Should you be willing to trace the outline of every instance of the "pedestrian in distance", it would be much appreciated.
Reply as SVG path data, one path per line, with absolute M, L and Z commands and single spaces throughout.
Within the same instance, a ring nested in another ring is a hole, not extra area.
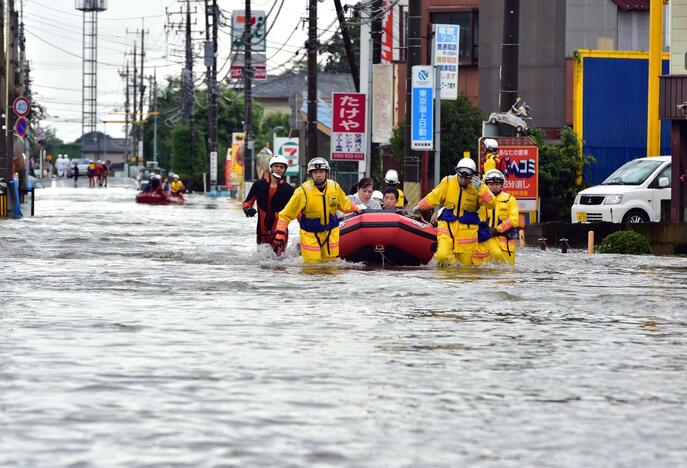
M 489 261 L 504 262 L 514 265 L 515 261 L 516 241 L 518 236 L 519 214 L 519 207 L 515 197 L 503 191 L 505 177 L 502 172 L 497 169 L 493 169 L 485 174 L 484 182 L 496 198 L 496 205 L 490 209 L 484 207 L 480 208 L 480 218 L 489 230 L 489 238 L 480 240 L 473 254 L 473 264 L 478 265 Z
M 339 256 L 339 222 L 336 211 L 341 211 L 345 213 L 356 212 L 357 208 L 346 195 L 338 183 L 328 178 L 330 167 L 326 159 L 318 156 L 309 161 L 307 168 L 310 179 L 297 188 L 290 200 L 279 214 L 279 220 L 277 224 L 275 242 L 283 247 L 286 243 L 286 234 L 288 230 L 288 223 L 299 217 L 300 229 L 300 241 L 301 253 L 306 263 L 313 263 L 332 260 Z
M 490 190 L 481 180 L 477 174 L 475 162 L 468 157 L 463 157 L 456 166 L 456 174 L 444 177 L 436 187 L 414 207 L 412 211 L 429 210 L 438 205 L 445 207 L 438 219 L 437 234 L 438 246 L 435 258 L 440 265 L 451 265 L 457 262 L 463 265 L 472 265 L 472 255 L 478 242 L 478 233 L 480 222 L 478 211 L 482 205 L 491 210 L 496 204 L 496 199 Z
M 257 181 L 253 184 L 243 204 L 243 211 L 247 217 L 253 217 L 258 214 L 256 230 L 256 244 L 270 244 L 277 255 L 281 255 L 287 242 L 288 232 L 284 234 L 283 242 L 275 242 L 279 213 L 287 204 L 294 192 L 294 187 L 285 181 L 284 177 L 288 168 L 288 159 L 282 155 L 274 155 L 270 160 L 268 165 L 269 173 L 268 177 Z M 257 209 L 253 207 L 257 202 Z
M 76 160 L 74 163 L 73 169 L 74 185 L 76 188 L 78 184 L 79 172 L 79 168 Z

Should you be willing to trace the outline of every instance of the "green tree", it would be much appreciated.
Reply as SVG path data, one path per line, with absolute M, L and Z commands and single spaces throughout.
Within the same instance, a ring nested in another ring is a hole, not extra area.
M 171 165 L 175 173 L 179 174 L 186 186 L 193 190 L 201 190 L 203 187 L 203 174 L 207 169 L 208 163 L 205 145 L 199 144 L 202 140 L 198 131 L 196 131 L 196 136 L 195 161 L 190 158 L 190 130 L 188 126 L 180 124 L 176 126 L 172 132 L 172 146 Z
M 332 73 L 351 73 L 348 59 L 345 48 L 344 40 L 339 27 L 337 27 L 331 37 L 318 46 L 318 56 L 325 56 L 325 62 L 321 67 L 321 71 Z M 352 46 L 355 62 L 360 69 L 360 25 L 355 22 L 348 24 L 349 31 L 352 41 Z M 352 18 L 357 21 L 358 13 L 354 13 Z
M 579 152 L 579 141 L 575 133 L 568 126 L 562 130 L 560 143 L 556 144 L 545 142 L 543 130 L 531 128 L 526 132 L 535 142 L 539 148 L 539 193 L 541 210 L 540 217 L 542 221 L 570 220 L 570 209 L 580 188 L 576 184 L 577 176 L 580 165 Z M 593 162 L 593 158 L 585 156 L 583 163 L 587 165 Z

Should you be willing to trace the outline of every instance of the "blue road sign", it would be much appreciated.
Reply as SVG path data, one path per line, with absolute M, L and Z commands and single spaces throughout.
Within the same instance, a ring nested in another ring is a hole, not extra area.
M 19 117 L 16 121 L 15 126 L 15 132 L 18 136 L 23 137 L 26 135 L 29 125 L 27 120 L 23 117 Z
M 434 75 L 432 66 L 424 66 L 413 66 L 412 73 L 412 96 L 411 119 L 411 149 L 420 151 L 433 149 Z

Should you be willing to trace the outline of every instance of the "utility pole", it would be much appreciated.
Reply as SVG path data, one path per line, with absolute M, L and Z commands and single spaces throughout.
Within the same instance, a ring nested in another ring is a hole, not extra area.
M 358 66 L 357 66 L 352 46 L 352 41 L 348 27 L 345 19 L 344 12 L 342 7 L 341 0 L 334 0 L 335 6 L 340 27 L 347 57 L 356 92 L 360 92 L 360 79 Z
M 7 16 L 4 18 L 6 22 L 6 41 L 7 39 L 5 54 L 5 97 L 4 101 L 5 119 L 5 133 L 6 177 L 9 178 L 13 177 L 12 170 L 12 160 L 14 156 L 14 128 L 16 120 L 16 116 L 11 108 L 13 102 L 16 97 L 16 47 L 17 43 L 16 30 L 16 20 L 14 4 L 14 0 L 7 0 Z
M 129 67 L 129 63 L 127 59 L 125 78 L 125 139 L 125 160 L 128 166 L 130 153 L 129 150 L 129 126 L 130 104 L 130 94 Z
M 367 156 L 366 171 L 366 176 L 371 178 L 373 167 L 379 167 L 381 173 L 382 164 L 379 155 L 379 144 L 372 141 L 372 102 L 371 98 L 372 94 L 372 82 L 374 70 L 374 64 L 381 64 L 382 38 L 383 4 L 382 0 L 375 0 L 372 5 L 371 15 L 372 19 L 371 26 L 371 43 L 372 47 L 371 62 L 369 69 L 368 100 L 368 130 L 367 134 L 369 153 Z
M 0 106 L 3 110 L 7 109 L 7 88 L 6 84 L 7 80 L 7 76 L 6 57 L 4 56 L 5 46 L 4 42 L 5 36 L 5 0 L 0 0 L 0 56 L 3 58 L 0 61 L 0 81 L 2 92 L 0 100 Z M 7 144 L 0 144 L 0 178 L 8 178 L 11 176 L 12 162 L 11 154 L 6 152 Z M 5 119 L 3 120 L 4 130 L 0 132 L 3 138 L 3 143 L 5 143 L 7 138 L 7 117 L 10 112 L 5 112 Z
M 195 137 L 195 124 L 194 111 L 195 105 L 193 97 L 194 92 L 193 87 L 193 64 L 191 34 L 191 22 L 190 1 L 187 0 L 186 23 L 186 27 L 185 36 L 186 42 L 185 46 L 186 50 L 185 58 L 186 62 L 185 77 L 185 87 L 184 91 L 187 107 L 186 109 L 190 134 L 189 139 L 191 167 L 192 174 L 195 168 L 195 148 L 196 144 Z
M 133 87 L 132 91 L 133 101 L 132 124 L 132 128 L 131 132 L 132 136 L 132 151 L 137 164 L 139 162 L 138 145 L 138 136 L 136 124 L 138 107 L 137 104 L 138 89 L 137 84 L 138 80 L 137 61 L 137 44 L 134 40 L 133 67 Z
M 245 145 L 244 161 L 245 167 L 250 169 L 250 173 L 247 180 L 253 180 L 255 176 L 255 170 L 253 133 L 252 122 L 252 79 L 253 75 L 252 58 L 252 38 L 251 23 L 252 17 L 251 4 L 251 0 L 245 0 L 245 13 L 243 41 L 244 51 L 244 66 L 243 70 L 244 82 L 244 123 Z
M 405 130 L 404 165 L 404 182 L 414 182 L 416 183 L 420 181 L 420 173 L 418 165 L 418 157 L 414 155 L 411 149 L 411 142 L 412 136 L 411 132 L 412 84 L 412 67 L 420 64 L 421 46 L 421 24 L 422 0 L 409 0 L 408 23 L 407 52 L 406 56 L 407 60 Z
M 140 65 L 140 101 L 139 99 L 140 116 L 137 123 L 137 129 L 139 136 L 139 143 L 140 151 L 136 151 L 143 160 L 144 158 L 144 130 L 143 123 L 145 118 L 143 113 L 144 105 L 144 96 L 145 90 L 144 77 L 145 39 L 145 32 L 143 28 L 143 18 L 142 20 L 141 40 Z
M 153 136 L 153 161 L 157 163 L 158 159 L 158 140 L 157 136 L 158 128 L 158 121 L 157 98 L 157 90 L 156 69 L 154 69 L 154 74 L 152 78 L 152 99 L 150 100 L 153 110 L 152 114 L 154 119 Z
M 217 71 L 216 66 L 217 44 L 217 26 L 218 16 L 216 0 L 213 0 L 210 12 L 209 0 L 205 0 L 206 30 L 205 53 L 206 76 L 208 99 L 208 153 L 211 158 L 217 158 L 218 125 L 217 112 L 217 90 L 216 75 Z M 212 18 L 212 38 L 210 31 L 210 15 Z M 216 189 L 213 183 L 212 190 Z M 213 182 L 211 177 L 211 183 Z
M 499 108 L 500 112 L 507 112 L 516 101 L 518 89 L 519 47 L 519 0 L 505 0 L 504 7 L 503 32 L 502 45 L 501 70 L 499 101 Z
M 307 110 L 308 114 L 307 129 L 307 158 L 309 160 L 317 156 L 318 148 L 317 123 L 317 48 L 318 44 L 317 37 L 317 0 L 309 0 L 309 8 L 308 39 L 307 43 L 308 81 L 307 91 L 308 95 L 308 101 Z

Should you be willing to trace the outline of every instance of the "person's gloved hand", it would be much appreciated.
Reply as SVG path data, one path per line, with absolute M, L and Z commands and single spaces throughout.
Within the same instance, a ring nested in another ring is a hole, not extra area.
M 498 228 L 490 227 L 489 229 L 492 236 L 497 236 L 501 234 L 497 229 Z
M 471 182 L 474 187 L 478 189 L 482 186 L 482 182 L 478 175 L 473 175 L 471 179 Z
M 285 236 L 285 232 L 283 231 L 277 231 L 275 235 L 273 243 L 274 245 L 274 250 L 278 255 L 284 250 L 286 242 Z
M 419 205 L 415 205 L 412 209 L 411 212 L 415 213 L 420 211 L 420 209 Z
M 251 207 L 245 207 L 243 210 L 246 216 L 249 217 L 254 217 L 257 212 L 257 210 L 255 208 Z

